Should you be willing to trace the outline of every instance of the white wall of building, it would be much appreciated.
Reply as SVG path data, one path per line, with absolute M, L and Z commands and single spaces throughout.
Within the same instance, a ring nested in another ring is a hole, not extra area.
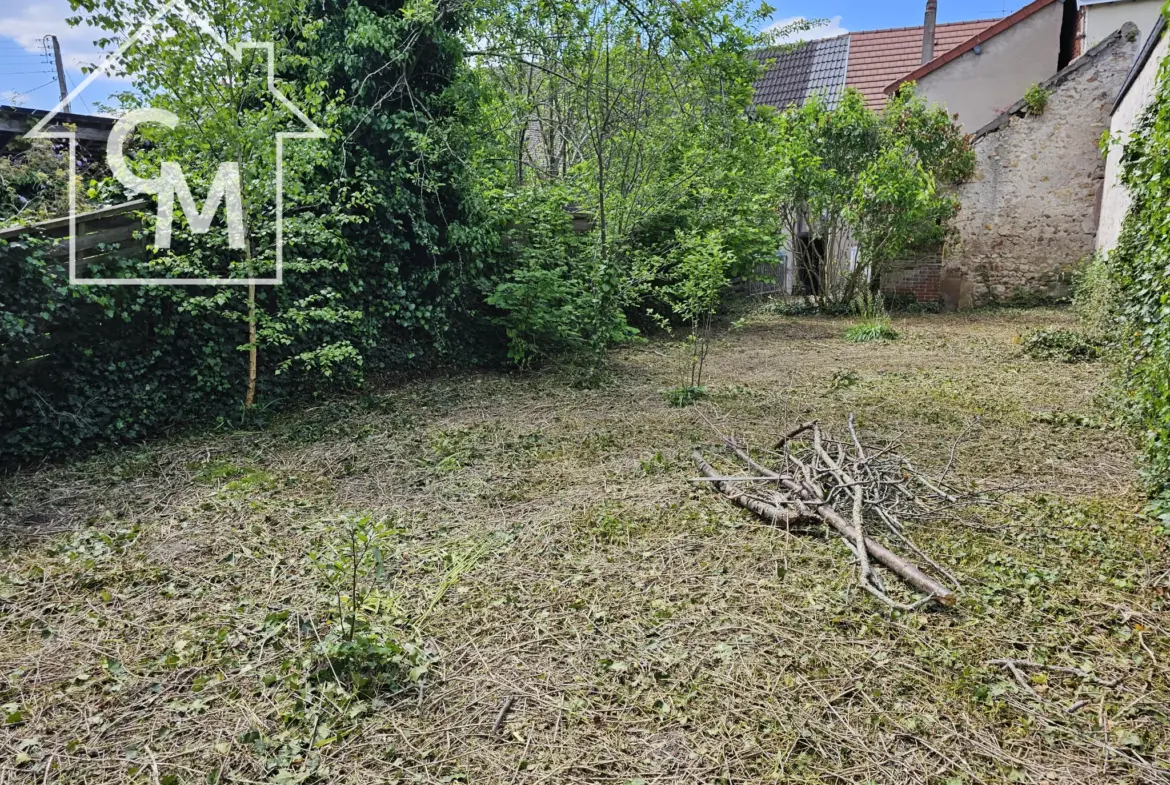
M 1120 173 L 1123 148 L 1121 144 L 1113 144 L 1110 149 L 1106 161 L 1105 179 L 1096 242 L 1097 251 L 1107 252 L 1116 246 L 1124 219 L 1131 203 L 1131 197 L 1120 181 Z M 1170 34 L 1164 35 L 1135 81 L 1111 118 L 1110 129 L 1111 135 L 1124 143 L 1128 141 L 1143 111 L 1149 104 L 1154 94 L 1159 63 L 1166 57 L 1170 43 Z
M 1127 22 L 1133 22 L 1139 29 L 1139 36 L 1143 40 L 1150 34 L 1160 13 L 1161 0 L 1110 0 L 1106 2 L 1088 3 L 1081 3 L 1081 10 L 1084 16 L 1083 29 L 1082 52 L 1094 46 Z
M 967 133 L 977 131 L 1021 98 L 1032 84 L 1044 82 L 1057 72 L 1063 11 L 1063 3 L 1051 4 L 981 44 L 979 54 L 969 51 L 918 80 L 918 90 L 928 101 L 945 106 L 950 113 L 959 115 L 959 123 Z

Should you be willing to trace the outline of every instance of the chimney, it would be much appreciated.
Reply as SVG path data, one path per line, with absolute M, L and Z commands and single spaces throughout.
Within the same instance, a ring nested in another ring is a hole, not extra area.
M 924 64 L 930 62 L 934 56 L 934 45 L 937 11 L 937 0 L 927 0 L 926 5 L 923 30 L 922 49 L 922 55 L 921 62 Z

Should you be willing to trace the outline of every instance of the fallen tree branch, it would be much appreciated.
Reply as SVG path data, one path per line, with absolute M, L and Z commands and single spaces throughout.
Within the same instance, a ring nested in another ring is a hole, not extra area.
M 806 518 L 800 513 L 782 509 L 764 502 L 738 490 L 732 483 L 731 479 L 718 474 L 702 456 L 701 451 L 695 450 L 694 458 L 699 471 L 707 477 L 712 484 L 726 496 L 730 501 L 750 511 L 769 522 L 781 525 L 788 525 Z
M 801 473 L 799 478 L 789 474 L 781 474 L 764 466 L 731 439 L 725 439 L 727 446 L 771 485 L 775 486 L 773 493 L 776 503 L 768 504 L 736 488 L 730 479 L 720 474 L 708 463 L 699 449 L 694 450 L 694 460 L 702 473 L 733 502 L 769 521 L 788 523 L 813 516 L 826 524 L 850 544 L 859 561 L 862 584 L 866 590 L 891 607 L 906 609 L 920 608 L 921 602 L 906 605 L 894 602 L 876 584 L 869 562 L 874 562 L 894 573 L 900 580 L 925 595 L 925 601 L 951 605 L 956 601 L 952 591 L 866 534 L 863 529 L 840 514 L 825 497 L 824 489 L 820 487 L 814 465 L 794 455 L 790 457 Z M 812 430 L 817 447 L 812 457 L 830 464 L 825 473 L 839 484 L 857 486 L 851 495 L 857 520 L 863 517 L 866 489 L 843 470 L 837 460 L 830 457 L 820 440 L 817 425 L 814 421 L 793 430 L 779 443 L 786 446 L 794 436 Z

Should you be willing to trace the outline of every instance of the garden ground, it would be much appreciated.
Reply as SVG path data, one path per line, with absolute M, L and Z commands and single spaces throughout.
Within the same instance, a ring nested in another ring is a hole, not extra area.
M 708 363 L 709 396 L 693 408 L 667 407 L 660 391 L 677 383 L 675 346 L 655 341 L 617 353 L 607 385 L 575 390 L 562 374 L 462 376 L 372 392 L 281 417 L 266 431 L 206 433 L 108 453 L 84 462 L 8 477 L 0 488 L 0 782 L 254 782 L 685 783 L 805 782 L 1078 783 L 1170 781 L 1170 614 L 1157 578 L 1168 563 L 1167 542 L 1138 513 L 1132 440 L 1112 427 L 1095 401 L 1107 383 L 1104 365 L 1037 362 L 1024 357 L 1013 340 L 1028 329 L 1071 322 L 1063 312 L 1036 310 L 895 319 L 902 340 L 872 344 L 845 343 L 843 320 L 757 314 L 719 339 Z M 892 441 L 927 474 L 942 473 L 956 444 L 952 480 L 1008 492 L 1001 504 L 959 510 L 950 518 L 915 525 L 915 540 L 962 581 L 956 608 L 894 614 L 858 590 L 846 547 L 833 537 L 766 526 L 694 481 L 690 449 L 728 432 L 758 448 L 807 418 L 839 430 L 851 411 L 869 442 Z M 365 612 L 403 641 L 416 680 L 376 692 L 347 689 L 316 653 L 336 619 L 334 595 L 309 553 L 330 553 L 345 534 L 342 513 L 387 520 L 384 579 Z M 1029 669 L 1022 684 L 992 660 L 1011 658 L 1087 672 Z

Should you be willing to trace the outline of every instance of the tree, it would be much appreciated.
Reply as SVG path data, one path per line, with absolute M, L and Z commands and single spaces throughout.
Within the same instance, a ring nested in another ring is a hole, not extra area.
M 213 210 L 217 189 L 227 187 L 228 199 L 237 187 L 242 208 L 242 239 L 228 231 L 196 235 L 186 211 L 176 211 L 173 247 L 158 250 L 147 263 L 153 277 L 258 279 L 275 276 L 276 242 L 277 133 L 306 131 L 304 125 L 268 90 L 268 54 L 264 48 L 235 47 L 244 42 L 272 42 L 298 6 L 286 0 L 230 5 L 211 0 L 189 0 L 190 11 L 208 26 L 156 0 L 71 0 L 83 20 L 111 34 L 97 45 L 113 47 L 154 18 L 154 31 L 135 40 L 116 65 L 134 86 L 116 97 L 125 111 L 151 109 L 172 114 L 175 127 L 144 123 L 136 128 L 140 142 L 131 154 L 133 174 L 143 178 L 156 177 L 164 165 L 176 166 L 193 194 L 208 195 L 204 210 Z M 251 282 L 245 286 L 222 286 L 211 292 L 162 292 L 182 300 L 182 309 L 244 324 L 240 348 L 248 357 L 243 405 L 249 409 L 256 403 L 261 346 L 273 347 L 275 374 L 300 364 L 330 377 L 339 366 L 361 361 L 349 340 L 317 340 L 315 327 L 351 322 L 360 314 L 341 303 L 341 293 L 326 285 L 298 291 L 296 287 L 264 289 Z M 284 146 L 283 175 L 286 221 L 284 225 L 284 275 L 293 278 L 343 269 L 346 258 L 337 233 L 345 215 L 325 189 L 312 187 L 309 176 L 328 154 L 326 147 L 308 140 L 289 140 Z M 278 85 L 327 124 L 337 110 L 316 85 Z M 164 192 L 159 206 L 169 207 L 170 198 Z
M 735 212 L 727 209 L 734 167 L 720 167 L 739 153 L 759 64 L 752 51 L 768 41 L 749 30 L 771 10 L 723 0 L 697 0 L 683 4 L 665 0 L 588 0 L 583 3 L 564 0 L 501 0 L 484 6 L 472 34 L 497 133 L 486 141 L 480 157 L 483 187 L 492 200 L 517 198 L 527 188 L 559 187 L 573 208 L 592 217 L 591 242 L 567 265 L 559 267 L 566 291 L 579 291 L 580 341 L 596 358 L 610 341 L 631 334 L 620 325 L 644 293 L 653 292 L 661 304 L 662 275 L 672 259 L 677 237 Z M 730 244 L 748 249 L 748 220 L 725 234 Z M 519 278 L 538 280 L 513 268 L 500 284 L 516 295 Z M 522 254 L 516 264 L 526 264 L 532 255 Z
M 771 131 L 766 150 L 771 166 L 774 199 L 787 235 L 792 239 L 804 234 L 821 241 L 808 246 L 815 289 L 829 301 L 850 302 L 864 283 L 876 281 L 900 255 L 914 247 L 942 241 L 958 204 L 945 187 L 969 177 L 975 161 L 967 138 L 943 109 L 930 106 L 908 86 L 892 99 L 880 115 L 867 108 L 861 94 L 850 88 L 832 110 L 816 95 L 801 105 L 765 119 Z M 850 248 L 856 248 L 856 258 L 850 258 Z

